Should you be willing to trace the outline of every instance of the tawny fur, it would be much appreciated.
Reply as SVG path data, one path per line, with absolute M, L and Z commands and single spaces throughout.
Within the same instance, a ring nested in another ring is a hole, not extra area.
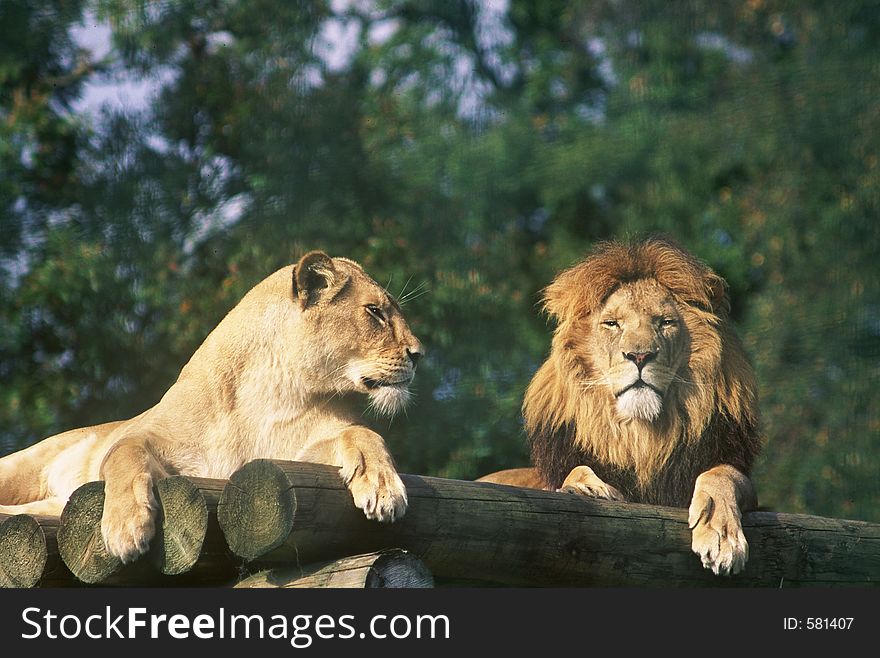
M 266 458 L 311 461 L 337 465 L 357 504 L 370 518 L 390 522 L 406 511 L 406 492 L 381 437 L 363 425 L 359 395 L 367 395 L 380 412 L 393 413 L 406 403 L 421 346 L 411 332 L 396 302 L 354 262 L 312 251 L 296 264 L 279 270 L 251 289 L 207 337 L 158 404 L 130 420 L 64 432 L 0 460 L 0 513 L 59 513 L 70 494 L 82 483 L 103 479 L 106 483 L 102 532 L 108 551 L 128 561 L 145 551 L 153 534 L 156 512 L 153 483 L 168 474 L 224 478 L 251 459 Z

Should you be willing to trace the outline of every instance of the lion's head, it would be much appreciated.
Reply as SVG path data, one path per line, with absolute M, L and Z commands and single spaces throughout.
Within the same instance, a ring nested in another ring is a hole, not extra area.
M 631 419 L 651 422 L 657 420 L 663 408 L 663 400 L 676 378 L 686 356 L 689 339 L 687 327 L 677 304 L 671 293 L 654 280 L 650 279 L 624 283 L 611 294 L 587 323 L 592 338 L 586 346 L 593 369 L 593 380 L 583 384 L 608 388 L 615 399 L 617 412 L 622 419 Z
M 550 355 L 529 386 L 523 406 L 535 464 L 548 486 L 557 486 L 572 467 L 580 463 L 598 464 L 612 480 L 622 481 L 630 499 L 650 502 L 683 503 L 691 491 L 674 481 L 714 460 L 739 465 L 746 474 L 757 451 L 755 386 L 753 372 L 728 320 L 729 304 L 726 282 L 709 268 L 671 242 L 656 238 L 631 244 L 607 243 L 599 245 L 585 260 L 558 275 L 545 291 L 545 308 L 558 321 Z

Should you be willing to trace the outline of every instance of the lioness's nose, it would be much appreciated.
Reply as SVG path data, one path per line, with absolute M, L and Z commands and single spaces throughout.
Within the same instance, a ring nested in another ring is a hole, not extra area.
M 656 357 L 656 352 L 630 352 L 623 354 L 624 358 L 633 361 L 639 369 L 640 371 L 646 363 Z
M 421 343 L 417 343 L 414 345 L 410 345 L 406 350 L 407 354 L 411 361 L 414 367 L 416 365 L 423 355 L 423 349 Z

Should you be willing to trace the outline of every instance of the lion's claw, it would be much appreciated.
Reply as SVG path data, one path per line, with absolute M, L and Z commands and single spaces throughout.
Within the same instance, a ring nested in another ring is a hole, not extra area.
M 689 509 L 689 525 L 692 530 L 692 551 L 701 557 L 702 565 L 717 575 L 734 575 L 742 571 L 748 559 L 748 544 L 742 530 L 739 510 L 736 506 L 723 502 L 717 502 L 710 496 L 702 492 L 696 493 Z
M 625 498 L 619 490 L 600 479 L 590 467 L 581 465 L 574 468 L 569 474 L 558 491 L 577 494 L 585 496 L 624 502 Z

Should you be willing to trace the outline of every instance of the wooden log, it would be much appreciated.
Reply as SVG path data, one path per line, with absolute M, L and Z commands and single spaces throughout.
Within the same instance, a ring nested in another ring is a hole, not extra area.
M 160 508 L 155 535 L 148 554 L 129 565 L 123 565 L 120 560 L 107 552 L 100 529 L 104 500 L 104 483 L 100 481 L 84 484 L 72 494 L 61 516 L 57 542 L 61 558 L 75 578 L 83 583 L 109 585 L 166 585 L 216 584 L 230 581 L 237 572 L 236 561 L 228 551 L 216 520 L 216 508 L 225 481 L 173 476 L 157 482 L 155 492 Z
M 74 491 L 64 508 L 61 517 L 61 526 L 58 533 L 59 551 L 64 562 L 75 576 L 85 583 L 99 583 L 121 569 L 122 562 L 108 553 L 101 537 L 100 525 L 104 499 L 104 483 L 100 481 L 85 483 Z
M 41 579 L 47 559 L 46 538 L 39 524 L 32 516 L 22 514 L 12 516 L 4 515 L 0 525 L 0 586 L 7 588 L 24 588 L 33 587 Z
M 354 505 L 335 468 L 323 465 L 260 460 L 245 465 L 232 476 L 221 497 L 218 518 L 232 552 L 263 565 L 303 564 L 392 547 L 405 548 L 423 560 L 436 578 L 526 586 L 723 586 L 880 585 L 880 524 L 768 512 L 746 514 L 743 528 L 750 546 L 750 558 L 742 574 L 721 578 L 702 568 L 699 558 L 691 552 L 686 510 L 590 499 L 574 494 L 550 492 L 494 484 L 402 475 L 410 503 L 405 517 L 390 525 L 369 521 Z
M 236 588 L 415 588 L 433 588 L 433 577 L 423 562 L 409 552 L 399 549 L 390 549 L 302 567 L 286 567 L 263 571 L 248 577 L 236 584 Z
M 13 516 L 0 514 L 0 587 L 11 588 L 28 588 L 38 586 L 51 586 L 58 582 L 69 581 L 72 577 L 69 571 L 60 559 L 57 548 L 57 533 L 59 522 L 58 517 L 37 516 L 22 514 Z

